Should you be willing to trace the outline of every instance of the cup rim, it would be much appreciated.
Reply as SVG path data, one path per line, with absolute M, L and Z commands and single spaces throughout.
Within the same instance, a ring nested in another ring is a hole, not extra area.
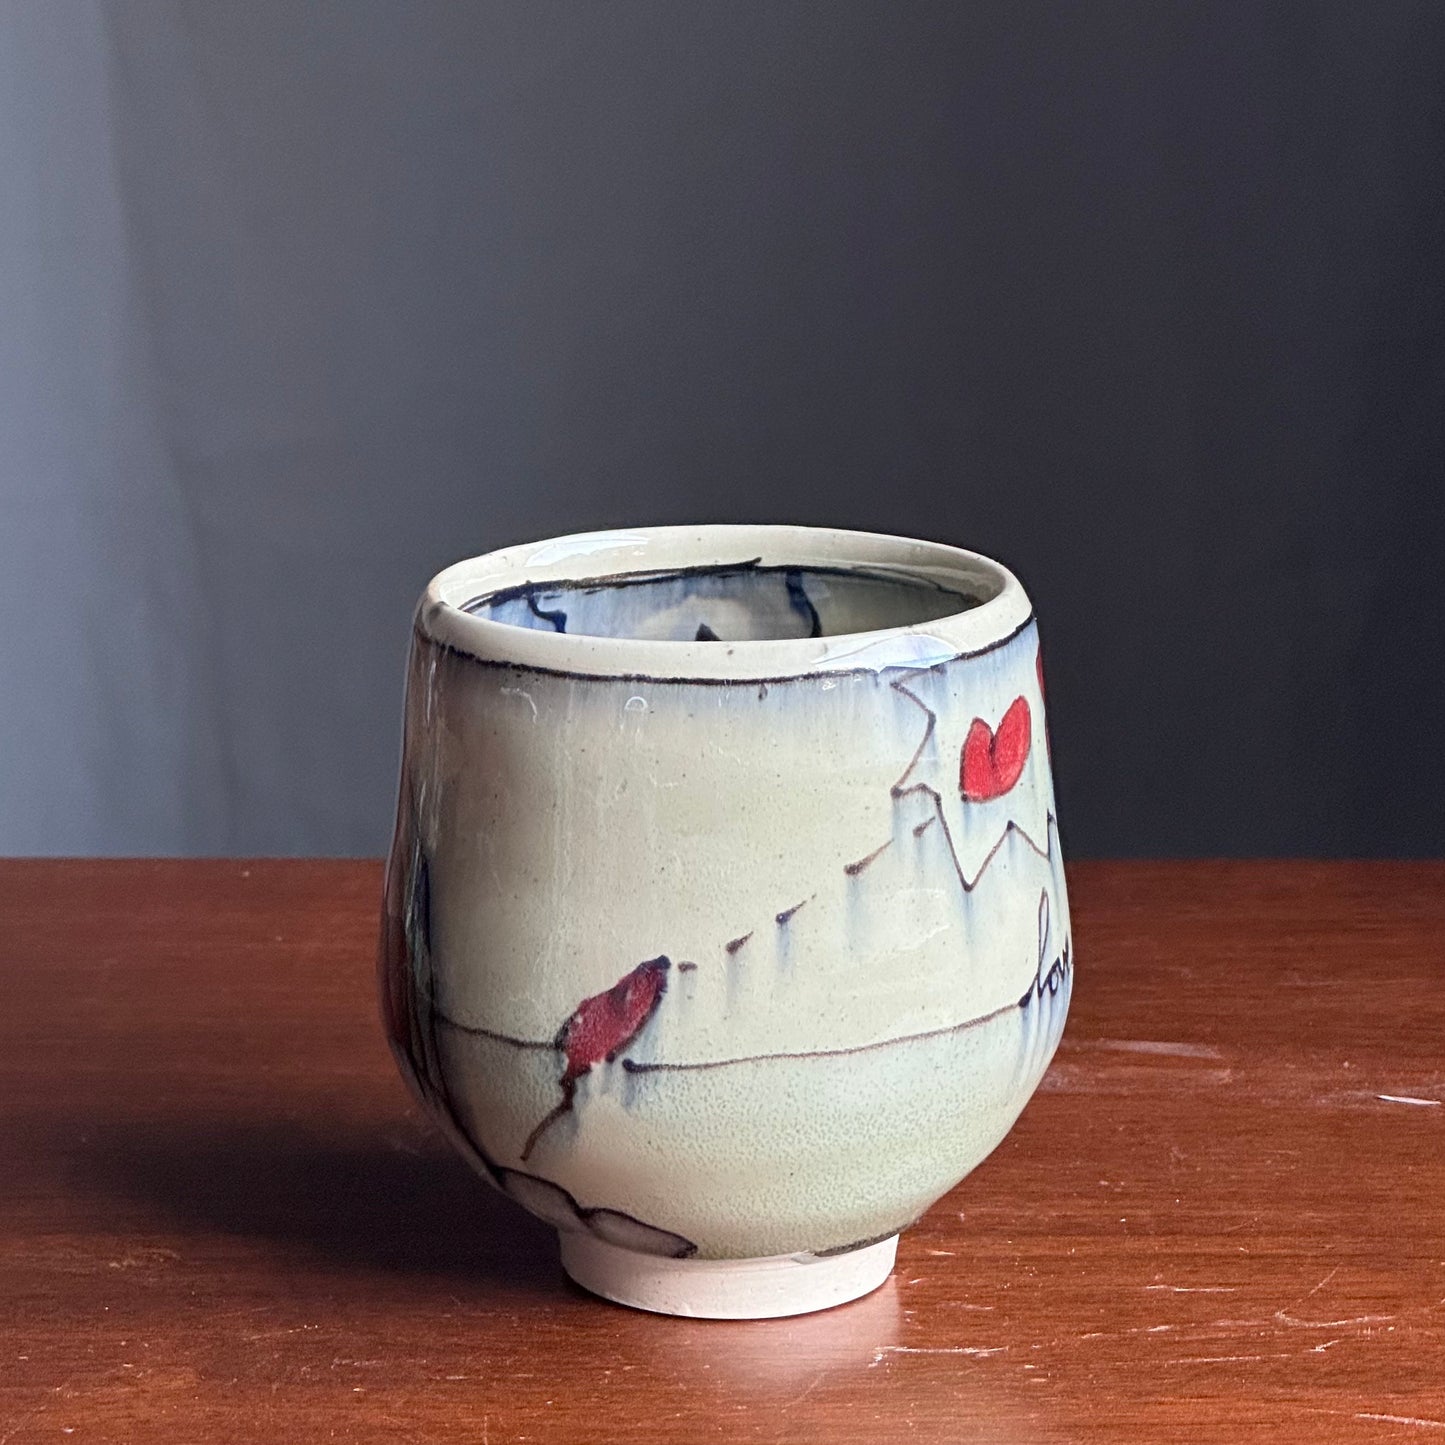
M 654 526 L 586 532 L 517 544 L 456 562 L 433 577 L 418 604 L 414 624 L 420 635 L 485 665 L 581 678 L 709 684 L 777 681 L 933 667 L 1000 647 L 1027 627 L 1033 616 L 1031 603 L 1013 572 L 994 559 L 950 544 L 873 532 L 780 524 L 710 524 L 697 526 Z M 982 599 L 967 608 L 925 622 L 824 636 L 726 642 L 661 640 L 536 630 L 478 615 L 466 609 L 494 593 L 536 584 L 579 585 L 636 572 L 640 577 L 698 566 L 732 564 L 806 568 L 823 566 L 974 590 Z

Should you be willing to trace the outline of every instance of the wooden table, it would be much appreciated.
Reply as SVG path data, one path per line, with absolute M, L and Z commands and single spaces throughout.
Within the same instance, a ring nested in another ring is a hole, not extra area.
M 999 1151 L 903 1239 L 896 1277 L 873 1297 L 819 1316 L 746 1325 L 646 1317 L 587 1297 L 560 1277 L 552 1235 L 473 1179 L 416 1115 L 379 1037 L 371 977 L 379 872 L 371 862 L 0 862 L 0 1442 L 578 1441 L 1411 1441 L 1445 1440 L 1445 864 L 1089 864 L 1073 869 L 1078 967 L 1073 1017 L 1052 1073 Z

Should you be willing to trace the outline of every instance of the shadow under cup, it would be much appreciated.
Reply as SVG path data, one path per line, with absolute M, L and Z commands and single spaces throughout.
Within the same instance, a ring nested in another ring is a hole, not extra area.
M 898 1233 L 994 1148 L 1031 1095 L 1058 1041 L 1072 983 L 1072 951 L 1046 741 L 1036 627 L 1024 590 L 998 563 L 941 544 L 801 528 L 702 527 L 594 534 L 510 549 L 448 568 L 421 599 L 410 665 L 398 821 L 387 877 L 381 972 L 387 1027 L 402 1069 L 435 1117 L 488 1180 L 562 1232 L 564 1266 L 582 1284 L 619 1301 L 668 1312 L 736 1316 L 795 1313 L 855 1298 L 887 1278 Z

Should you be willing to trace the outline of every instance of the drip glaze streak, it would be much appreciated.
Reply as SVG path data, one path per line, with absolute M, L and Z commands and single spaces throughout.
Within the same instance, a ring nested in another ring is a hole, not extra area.
M 718 1060 L 682 1063 L 644 1063 L 625 1058 L 621 1060 L 622 1068 L 629 1073 L 684 1072 L 722 1068 L 738 1064 L 773 1061 L 852 1056 L 904 1044 L 957 1034 L 988 1023 L 1015 1011 L 1026 1009 L 1037 999 L 1057 994 L 1071 970 L 1071 943 L 1066 937 L 1061 955 L 1045 970 L 1043 966 L 1044 948 L 1042 938 L 1035 980 L 1016 1003 L 1003 1005 L 987 1013 L 957 1024 L 900 1036 L 878 1042 L 835 1049 L 768 1053 Z M 1047 904 L 1047 894 L 1041 896 L 1041 904 Z
M 897 800 L 921 792 L 932 800 L 935 813 L 912 829 L 916 838 L 936 822 L 941 826 L 961 888 L 966 893 L 974 892 L 1012 833 L 1017 835 L 1039 858 L 1052 863 L 1056 818 L 1052 811 L 1046 812 L 1046 834 L 1044 847 L 1014 820 L 1010 819 L 970 880 L 963 870 L 945 814 L 941 795 L 927 783 L 907 784 L 907 778 L 915 770 L 936 730 L 938 714 L 900 680 L 890 686 L 917 706 L 926 716 L 926 728 L 908 763 L 889 793 Z M 749 1056 L 754 1059 L 826 1057 L 835 1053 L 847 1054 L 950 1033 L 985 1023 L 1047 991 L 1053 994 L 1070 965 L 1067 942 L 1063 956 L 1045 975 L 1040 975 L 1018 1004 L 1006 1006 L 959 1024 L 876 1044 L 838 1050 Z M 558 1048 L 561 1036 L 550 1042 L 523 1040 L 488 1030 L 459 1024 L 438 1014 L 440 1021 L 452 1027 L 524 1048 Z M 631 1073 L 664 1069 L 719 1067 L 750 1059 L 741 1058 L 697 1064 L 642 1064 L 622 1058 L 622 1066 Z M 844 873 L 855 877 L 891 845 L 889 839 L 868 855 L 844 866 Z M 729 956 L 737 953 L 754 937 L 751 931 L 729 941 L 724 947 Z M 775 915 L 776 924 L 783 927 L 813 896 Z M 571 1106 L 570 1094 L 535 1132 L 531 1145 L 543 1129 Z M 613 1057 L 625 1043 L 612 1051 Z
M 1036 979 L 1020 1000 L 955 1024 L 868 1044 L 836 1049 L 771 1053 L 696 1063 L 652 1064 L 623 1058 L 619 1061 L 624 1069 L 634 1073 L 726 1067 L 732 1064 L 770 1060 L 842 1056 L 869 1052 L 894 1045 L 958 1033 L 992 1021 L 1018 1008 L 1026 1007 L 1031 999 L 1056 992 L 1059 983 L 1071 967 L 1070 947 L 1066 940 L 1062 956 L 1045 972 L 1042 967 L 1042 949 Z M 1049 812 L 1049 849 L 1040 849 L 1026 833 L 1010 822 L 985 859 L 971 884 L 961 878 L 966 891 L 975 889 L 1011 830 L 1017 832 L 1044 860 L 1051 860 L 1055 817 Z M 558 1046 L 556 1042 L 524 1040 L 463 1024 L 441 1017 L 441 1021 L 452 1028 L 490 1038 L 521 1048 L 553 1049 Z M 752 937 L 751 933 L 727 945 L 728 952 L 734 952 Z M 778 915 L 779 922 L 785 922 L 801 903 L 784 915 Z M 613 1057 L 633 1039 L 629 1039 L 611 1051 Z

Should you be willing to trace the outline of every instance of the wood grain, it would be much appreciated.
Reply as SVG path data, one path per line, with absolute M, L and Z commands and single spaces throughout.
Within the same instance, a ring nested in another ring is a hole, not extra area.
M 560 1278 L 551 1236 L 467 1174 L 415 1115 L 381 1041 L 371 978 L 380 875 L 371 862 L 4 862 L 0 874 L 0 1441 L 589 1441 L 1445 1441 L 1445 864 L 1094 864 L 1073 869 L 1078 969 L 1073 1015 L 1056 1063 L 1016 1130 L 993 1157 L 905 1237 L 895 1280 L 866 1301 L 800 1320 L 741 1325 L 648 1318 L 587 1298 Z

